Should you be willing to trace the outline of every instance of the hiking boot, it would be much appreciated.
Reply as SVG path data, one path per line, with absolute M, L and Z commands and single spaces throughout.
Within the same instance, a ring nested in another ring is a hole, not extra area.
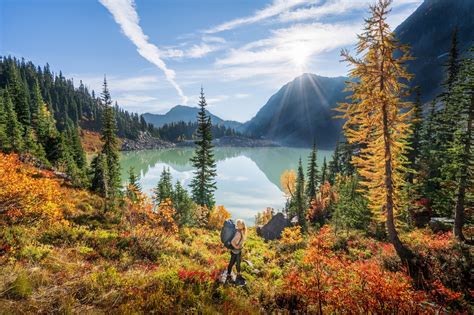
M 246 283 L 245 277 L 244 279 L 241 275 L 237 275 L 235 282 L 235 284 L 240 285 L 245 285 Z
M 231 274 L 227 274 L 225 281 L 225 283 L 233 283 L 233 279 Z

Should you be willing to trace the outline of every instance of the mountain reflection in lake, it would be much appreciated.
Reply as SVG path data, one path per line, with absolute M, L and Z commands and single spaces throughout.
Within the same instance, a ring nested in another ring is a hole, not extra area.
M 248 224 L 253 225 L 256 213 L 261 211 L 270 206 L 276 210 L 284 208 L 285 198 L 280 187 L 280 176 L 285 169 L 297 169 L 298 158 L 302 158 L 305 172 L 310 149 L 279 147 L 273 148 L 215 148 L 215 157 L 217 165 L 217 190 L 215 194 L 216 204 L 225 206 L 227 210 L 231 213 L 233 218 L 243 218 Z M 122 178 L 124 185 L 127 181 L 129 168 L 134 167 L 135 171 L 140 177 L 140 182 L 144 192 L 151 195 L 160 177 L 163 167 L 169 167 L 174 181 L 179 180 L 187 188 L 193 175 L 193 170 L 190 160 L 193 154 L 193 148 L 173 148 L 175 149 L 123 152 L 121 158 Z M 329 161 L 333 151 L 323 150 L 318 150 L 318 166 L 321 167 L 324 156 Z

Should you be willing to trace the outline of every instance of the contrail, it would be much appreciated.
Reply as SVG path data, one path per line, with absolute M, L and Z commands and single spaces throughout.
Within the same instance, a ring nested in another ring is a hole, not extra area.
M 184 94 L 182 90 L 175 80 L 175 70 L 169 69 L 161 57 L 161 52 L 159 48 L 148 41 L 148 37 L 143 31 L 139 24 L 139 17 L 136 10 L 134 0 L 99 0 L 99 2 L 107 8 L 113 16 L 117 24 L 119 24 L 123 33 L 132 41 L 137 48 L 138 53 L 147 60 L 161 69 L 164 73 L 167 80 L 176 90 L 181 98 L 183 103 L 186 104 L 188 99 Z

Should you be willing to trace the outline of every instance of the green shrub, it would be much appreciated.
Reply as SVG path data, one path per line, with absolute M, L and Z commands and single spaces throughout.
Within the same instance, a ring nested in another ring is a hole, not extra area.
M 18 255 L 19 260 L 20 259 L 25 259 L 33 263 L 39 262 L 43 259 L 47 257 L 51 251 L 51 247 L 47 245 L 43 245 L 41 244 L 39 245 L 28 245 L 22 248 Z
M 11 289 L 8 292 L 11 297 L 16 298 L 23 299 L 27 298 L 32 294 L 33 288 L 32 284 L 27 273 L 25 272 L 20 272 L 16 278 L 11 285 Z

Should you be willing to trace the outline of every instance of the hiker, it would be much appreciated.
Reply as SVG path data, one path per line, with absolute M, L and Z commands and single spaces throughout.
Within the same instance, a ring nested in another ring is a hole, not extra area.
M 236 282 L 243 282 L 245 281 L 241 274 L 241 251 L 247 235 L 247 228 L 245 222 L 241 219 L 236 220 L 236 226 L 237 230 L 231 242 L 232 247 L 233 247 L 230 251 L 231 255 L 229 263 L 227 270 L 227 278 L 226 282 L 230 282 L 232 279 L 231 275 L 233 266 L 236 265 L 237 273 Z

